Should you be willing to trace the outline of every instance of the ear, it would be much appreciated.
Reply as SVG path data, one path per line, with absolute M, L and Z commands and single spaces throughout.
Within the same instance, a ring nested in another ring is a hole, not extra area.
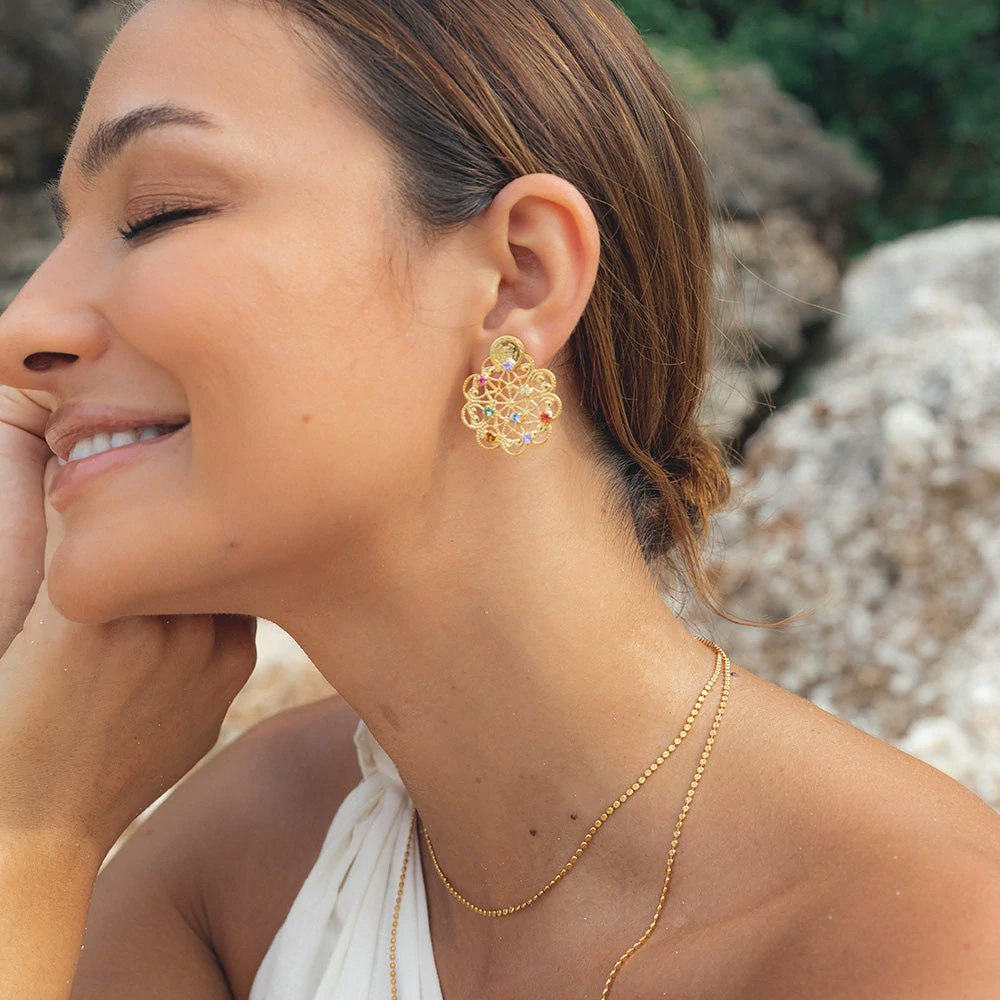
M 596 278 L 600 256 L 600 236 L 594 213 L 579 190 L 569 182 L 554 175 L 536 174 L 516 178 L 500 192 L 480 219 L 486 239 L 478 251 L 487 255 L 497 281 L 495 303 L 482 322 L 483 342 L 476 344 L 470 370 L 478 368 L 495 338 L 510 334 L 519 338 L 539 366 L 548 366 L 575 329 L 590 298 Z

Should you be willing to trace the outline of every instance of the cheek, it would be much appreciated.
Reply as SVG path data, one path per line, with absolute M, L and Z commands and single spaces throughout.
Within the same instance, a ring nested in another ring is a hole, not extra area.
M 115 300 L 114 324 L 127 333 L 131 345 L 176 380 L 191 415 L 191 448 L 183 483 L 165 484 L 154 501 L 157 539 L 143 538 L 141 530 L 123 536 L 115 561 L 140 552 L 148 588 L 151 563 L 159 564 L 157 583 L 166 585 L 166 564 L 173 566 L 172 589 L 182 588 L 185 571 L 192 580 L 265 566 L 318 543 L 317 532 L 333 541 L 348 532 L 354 538 L 378 532 L 399 505 L 424 492 L 442 424 L 442 369 L 414 321 L 411 304 L 396 294 L 394 280 L 385 273 L 385 250 L 381 245 L 293 239 L 294 226 L 272 231 L 221 223 L 168 234 L 136 251 Z M 136 528 L 135 519 L 126 517 L 121 528 Z M 462 402 L 456 395 L 455 421 Z

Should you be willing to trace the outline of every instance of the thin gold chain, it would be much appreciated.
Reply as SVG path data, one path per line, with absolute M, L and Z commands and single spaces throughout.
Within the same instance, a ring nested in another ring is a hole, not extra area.
M 726 653 L 714 643 L 709 643 L 717 649 L 717 657 L 724 662 L 724 682 L 719 704 L 712 727 L 676 823 L 666 865 L 664 882 L 652 921 L 642 935 L 616 962 L 609 975 L 600 1000 L 606 1000 L 612 985 L 622 966 L 649 937 L 656 926 L 666 900 L 674 860 L 677 850 L 683 825 L 703 774 L 723 716 L 730 691 L 731 673 L 730 661 Z M 701 640 L 709 644 L 708 639 Z
M 416 809 L 414 808 L 411 820 L 410 826 L 394 908 L 391 933 L 390 954 L 390 975 L 392 996 L 393 1000 L 397 1000 L 396 963 L 396 944 L 400 909 L 413 834 L 414 825 L 416 820 Z
M 646 781 L 668 758 L 687 736 L 698 716 L 704 703 L 719 677 L 722 660 L 717 654 L 715 670 L 697 698 L 681 730 L 672 743 L 655 758 L 623 793 L 607 807 L 595 821 L 574 853 L 558 873 L 541 889 L 531 897 L 518 904 L 499 908 L 484 908 L 473 903 L 456 890 L 443 871 L 437 859 L 428 830 L 422 819 L 420 824 L 433 865 L 449 893 L 469 909 L 483 916 L 496 917 L 509 916 L 531 905 L 551 889 L 572 869 L 604 823 L 642 787 Z
M 602 824 L 637 790 L 686 736 L 720 673 L 724 669 L 723 689 L 718 709 L 707 741 L 675 826 L 667 861 L 664 882 L 652 921 L 643 934 L 616 962 L 606 981 L 601 1000 L 606 1000 L 612 985 L 622 966 L 652 934 L 664 906 L 682 828 L 702 776 L 724 713 L 730 689 L 731 667 L 728 656 L 719 645 L 701 636 L 694 637 L 716 650 L 715 670 L 695 703 L 682 731 L 671 745 L 597 820 L 571 860 L 554 879 L 533 897 L 516 907 L 493 910 L 477 907 L 460 896 L 450 885 L 437 863 L 428 837 L 427 842 L 434 864 L 452 895 L 461 900 L 468 908 L 487 916 L 506 916 L 529 905 L 552 887 L 574 864 Z M 390 972 L 392 1000 L 398 1000 L 396 973 L 396 944 L 399 914 L 417 814 L 415 806 L 412 815 L 394 909 L 390 945 Z

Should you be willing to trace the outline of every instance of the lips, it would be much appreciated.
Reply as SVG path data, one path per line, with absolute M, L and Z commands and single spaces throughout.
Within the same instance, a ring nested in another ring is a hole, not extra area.
M 55 410 L 46 425 L 45 438 L 51 450 L 64 461 L 68 460 L 71 449 L 77 441 L 102 433 L 112 434 L 116 432 L 129 431 L 157 425 L 179 428 L 189 423 L 189 415 L 185 413 L 171 412 L 156 413 L 105 404 L 74 402 Z
M 158 437 L 111 449 L 86 458 L 60 465 L 48 481 L 47 492 L 49 500 L 56 511 L 63 513 L 85 487 L 96 479 L 115 474 L 114 470 L 123 470 L 127 467 L 143 465 L 157 456 L 165 457 L 177 452 L 189 438 L 189 422 L 179 429 Z

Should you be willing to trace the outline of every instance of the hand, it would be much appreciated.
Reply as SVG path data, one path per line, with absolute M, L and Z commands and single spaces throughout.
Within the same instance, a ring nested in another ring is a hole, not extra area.
M 73 623 L 52 606 L 44 579 L 23 627 L 0 660 L 0 834 L 44 834 L 88 843 L 99 864 L 129 824 L 191 769 L 215 745 L 230 704 L 249 678 L 256 660 L 256 618 L 235 615 L 131 616 L 96 625 Z
M 44 439 L 44 430 L 51 410 L 42 403 L 45 393 L 24 391 L 0 385 L 0 655 L 6 650 L 19 630 L 38 593 L 45 567 L 46 539 L 46 518 L 43 487 L 46 480 L 55 470 L 57 461 Z
M 97 625 L 71 623 L 52 606 L 45 577 L 63 532 L 62 518 L 45 498 L 45 489 L 58 464 L 43 437 L 50 411 L 46 394 L 0 386 L 0 706 L 0 832 L 46 832 L 90 841 L 102 859 L 128 825 L 214 747 L 230 704 L 249 678 L 256 660 L 256 618 L 230 615 L 132 616 Z

